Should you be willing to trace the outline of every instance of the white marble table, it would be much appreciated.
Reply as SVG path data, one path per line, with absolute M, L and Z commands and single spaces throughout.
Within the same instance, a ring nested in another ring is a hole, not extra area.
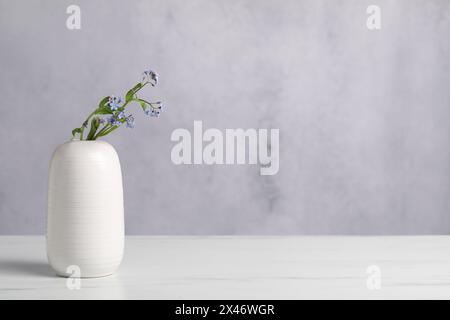
M 124 261 L 118 273 L 112 276 L 95 279 L 82 279 L 80 290 L 72 290 L 67 287 L 67 279 L 55 276 L 46 263 L 45 238 L 41 236 L 0 236 L 0 299 L 208 299 L 368 299 L 425 298 L 450 299 L 450 236 L 411 236 L 367 237 L 334 236 L 282 237 L 169 237 L 141 236 L 127 237 Z M 376 273 L 368 280 L 367 269 L 370 265 L 381 271 L 381 287 L 376 290 Z

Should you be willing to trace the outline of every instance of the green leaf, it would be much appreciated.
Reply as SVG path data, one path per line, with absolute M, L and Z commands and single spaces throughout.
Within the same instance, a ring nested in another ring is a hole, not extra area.
M 119 126 L 113 126 L 97 136 L 100 137 L 105 136 L 107 135 L 115 130 L 119 128 Z
M 77 133 L 81 133 L 81 128 L 76 128 L 72 130 L 72 134 L 74 138 Z
M 153 108 L 152 104 L 150 102 L 146 101 L 143 99 L 137 99 L 137 103 L 138 101 L 141 106 L 142 110 L 146 111 L 144 110 L 147 109 L 147 106 Z
M 96 117 L 91 120 L 91 127 L 87 137 L 86 140 L 93 140 L 93 138 L 98 128 L 100 123 L 100 119 L 97 117 Z
M 144 110 L 147 109 L 147 103 L 145 101 L 139 100 L 139 104 L 141 105 L 142 110 L 146 111 Z
M 126 102 L 131 101 L 131 100 L 136 98 L 137 97 L 135 93 L 134 92 L 130 90 L 130 91 L 127 92 L 125 99 Z
M 109 107 L 107 103 L 109 100 L 109 96 L 104 98 L 100 101 L 98 108 L 95 110 L 95 114 L 112 114 L 112 112 Z
M 107 107 L 101 107 L 103 108 L 98 108 L 95 113 L 96 114 L 102 115 L 107 114 L 113 114 L 113 111 L 111 110 Z
M 108 96 L 106 97 L 104 97 L 100 102 L 98 106 L 98 108 L 106 107 L 105 106 L 107 102 L 108 102 L 110 97 Z
M 142 88 L 142 84 L 140 83 L 138 83 L 131 89 L 126 93 L 125 100 L 127 102 L 131 100 L 136 97 L 135 96 L 136 92 L 140 90 Z

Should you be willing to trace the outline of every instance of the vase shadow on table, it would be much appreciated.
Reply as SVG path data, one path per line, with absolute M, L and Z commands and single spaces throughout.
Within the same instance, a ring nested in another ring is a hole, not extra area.
M 56 274 L 48 264 L 43 262 L 29 261 L 22 260 L 12 261 L 8 261 L 0 260 L 0 274 L 21 275 L 25 275 L 36 276 L 57 278 L 58 276 Z

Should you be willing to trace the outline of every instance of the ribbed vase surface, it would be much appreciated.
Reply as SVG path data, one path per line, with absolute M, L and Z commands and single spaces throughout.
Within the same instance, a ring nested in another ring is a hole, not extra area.
M 116 271 L 122 260 L 124 245 L 124 226 L 122 176 L 119 158 L 114 148 L 105 141 L 85 141 L 73 140 L 59 146 L 54 152 L 50 165 L 48 193 L 47 246 L 47 254 L 49 263 L 59 276 L 74 276 L 74 270 L 81 277 L 99 277 L 109 275 Z

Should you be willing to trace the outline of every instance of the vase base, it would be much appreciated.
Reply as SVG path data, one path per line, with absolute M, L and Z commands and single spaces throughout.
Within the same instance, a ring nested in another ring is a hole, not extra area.
M 100 278 L 110 276 L 116 273 L 118 269 L 120 264 L 116 264 L 111 266 L 106 267 L 98 267 L 94 268 L 85 266 L 73 265 L 69 265 L 66 269 L 62 266 L 57 266 L 51 263 L 50 265 L 57 276 L 61 277 L 70 278 Z
M 96 274 L 92 274 L 77 276 L 73 274 L 66 273 L 62 273 L 57 271 L 55 271 L 56 275 L 60 277 L 67 278 L 79 278 L 83 279 L 96 278 L 101 278 L 111 276 L 115 274 L 116 272 L 117 271 L 113 271 L 108 273 Z

